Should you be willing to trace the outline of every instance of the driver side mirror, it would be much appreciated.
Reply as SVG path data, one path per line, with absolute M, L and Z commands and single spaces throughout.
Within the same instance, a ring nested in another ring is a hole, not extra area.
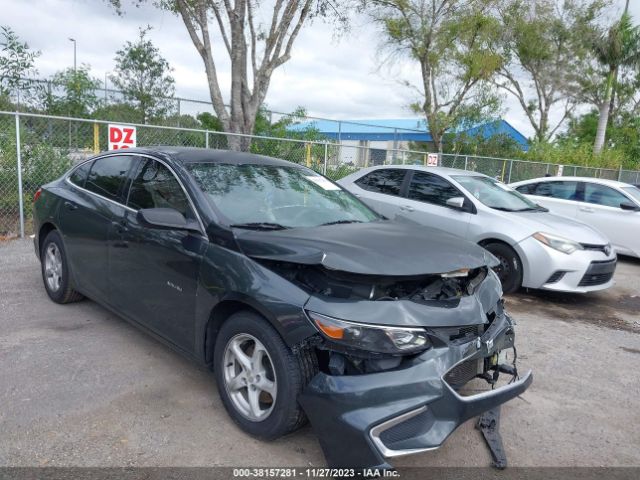
M 463 210 L 465 201 L 464 197 L 454 197 L 447 200 L 446 201 L 446 205 L 453 208 L 460 210 Z
M 149 209 L 142 209 L 138 211 L 137 218 L 144 225 L 154 228 L 178 230 L 200 231 L 198 223 L 193 220 L 187 220 L 183 214 L 172 208 L 151 208 Z
M 633 202 L 629 201 L 625 201 L 620 204 L 620 208 L 623 210 L 630 211 L 640 211 L 640 207 L 634 204 Z

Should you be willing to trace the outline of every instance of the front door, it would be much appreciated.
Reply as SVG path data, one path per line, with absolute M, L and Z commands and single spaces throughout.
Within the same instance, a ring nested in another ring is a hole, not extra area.
M 200 266 L 207 241 L 203 235 L 183 230 L 151 228 L 140 223 L 137 217 L 137 210 L 149 208 L 173 208 L 189 218 L 197 217 L 180 182 L 166 164 L 151 158 L 142 158 L 133 173 L 125 214 L 113 221 L 109 245 L 109 280 L 112 286 L 110 302 L 117 308 L 129 314 L 132 318 L 186 351 L 192 352 L 194 347 L 195 302 Z
M 452 198 L 460 197 L 464 198 L 465 202 L 469 202 L 465 195 L 446 179 L 434 174 L 420 171 L 414 171 L 407 192 L 406 197 L 403 201 L 403 216 L 424 225 L 442 230 L 463 238 L 467 238 L 469 224 L 472 213 L 448 206 L 446 202 Z
M 638 248 L 633 244 L 637 241 L 640 213 L 621 209 L 621 204 L 630 201 L 623 194 L 608 186 L 589 182 L 584 182 L 584 202 L 579 203 L 577 219 L 597 229 L 609 239 L 618 252 L 630 254 Z

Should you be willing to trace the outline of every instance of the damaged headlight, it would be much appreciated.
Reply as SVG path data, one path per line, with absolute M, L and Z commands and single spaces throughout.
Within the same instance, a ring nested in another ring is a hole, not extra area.
M 379 353 L 396 354 L 407 354 L 419 352 L 425 350 L 431 346 L 430 340 L 424 329 L 420 328 L 380 326 L 350 322 L 337 319 L 313 312 L 307 311 L 307 313 L 324 336 L 330 340 L 356 349 Z
M 547 246 L 554 249 L 569 255 L 577 250 L 582 250 L 584 249 L 580 243 L 558 236 L 546 233 L 538 232 L 532 236 L 537 240 Z

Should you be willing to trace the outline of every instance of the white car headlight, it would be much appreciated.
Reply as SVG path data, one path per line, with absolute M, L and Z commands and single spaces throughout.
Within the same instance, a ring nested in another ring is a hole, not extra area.
M 531 236 L 537 240 L 549 247 L 564 253 L 566 254 L 570 254 L 578 250 L 584 250 L 583 246 L 579 243 L 562 237 L 546 233 L 538 232 Z

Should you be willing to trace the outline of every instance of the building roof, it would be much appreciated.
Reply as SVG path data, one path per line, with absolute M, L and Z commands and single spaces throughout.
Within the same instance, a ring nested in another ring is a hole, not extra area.
M 425 119 L 421 118 L 408 118 L 404 119 L 368 119 L 346 120 L 316 120 L 292 125 L 289 129 L 299 131 L 313 128 L 329 138 L 336 140 L 401 141 L 408 141 L 431 142 L 432 138 L 428 131 Z M 529 146 L 527 138 L 505 120 L 499 120 L 460 130 L 459 133 L 465 133 L 471 136 L 482 135 L 486 138 L 498 134 L 506 134 L 512 138 L 526 150 Z

